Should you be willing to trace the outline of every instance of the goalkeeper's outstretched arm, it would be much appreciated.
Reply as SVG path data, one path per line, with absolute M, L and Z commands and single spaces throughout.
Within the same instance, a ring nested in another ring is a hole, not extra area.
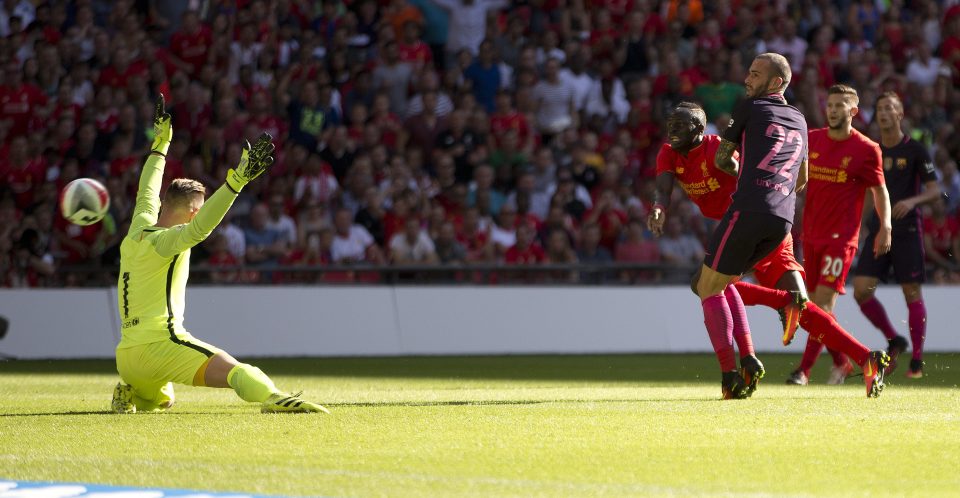
M 271 136 L 264 132 L 252 148 L 248 142 L 244 147 L 240 162 L 236 169 L 229 169 L 225 182 L 204 204 L 190 223 L 172 227 L 159 235 L 154 247 L 158 254 L 165 257 L 176 255 L 198 244 L 207 238 L 221 221 L 244 186 L 262 174 L 273 162 L 272 153 L 274 149 Z
M 165 160 L 172 138 L 171 115 L 166 112 L 164 99 L 162 95 L 157 98 L 154 120 L 154 140 L 149 154 L 143 166 L 134 209 L 129 230 L 132 233 L 157 223 L 161 204 L 159 195 L 165 164 Z

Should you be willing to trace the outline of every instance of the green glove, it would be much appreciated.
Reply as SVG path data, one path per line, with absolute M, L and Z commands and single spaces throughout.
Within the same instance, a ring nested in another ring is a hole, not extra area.
M 264 132 L 251 148 L 249 141 L 245 143 L 240 161 L 235 169 L 229 169 L 227 173 L 226 182 L 233 191 L 238 193 L 245 185 L 259 176 L 273 163 L 274 159 L 271 155 L 275 147 L 272 141 L 272 136 L 268 133 Z
M 166 155 L 172 140 L 172 132 L 171 115 L 165 111 L 165 101 L 162 93 L 158 98 L 156 102 L 154 121 L 154 138 L 151 151 Z

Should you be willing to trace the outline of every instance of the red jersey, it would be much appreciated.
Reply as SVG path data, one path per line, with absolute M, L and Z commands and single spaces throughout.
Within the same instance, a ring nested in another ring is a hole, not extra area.
M 429 65 L 432 61 L 432 53 L 428 45 L 418 39 L 414 44 L 408 45 L 401 42 L 397 44 L 400 60 L 402 61 L 417 64 Z
M 933 247 L 942 257 L 950 258 L 953 247 L 953 242 L 960 234 L 960 222 L 953 218 L 945 218 L 940 224 L 931 217 L 926 217 L 923 221 L 923 233 L 931 236 Z
M 0 180 L 11 189 L 17 208 L 26 209 L 32 203 L 34 194 L 45 180 L 46 166 L 45 161 L 41 158 L 34 158 L 26 162 L 21 168 L 11 164 L 5 165 L 0 161 Z
M 98 81 L 98 85 L 107 86 L 114 88 L 127 88 L 130 79 L 136 76 L 146 76 L 148 72 L 147 66 L 141 61 L 134 61 L 122 72 L 119 71 L 112 65 L 105 68 L 100 74 Z
M 24 84 L 16 88 L 8 87 L 0 89 L 0 120 L 9 119 L 13 122 L 8 134 L 12 137 L 26 135 L 28 131 L 28 125 L 37 107 L 45 106 L 48 101 L 47 96 L 36 86 L 29 84 Z
M 514 111 L 506 115 L 500 114 L 495 114 L 490 117 L 490 131 L 493 135 L 499 144 L 502 138 L 508 131 L 513 130 L 517 132 L 520 142 L 525 142 L 529 136 L 529 127 L 525 116 L 518 112 Z
M 170 48 L 172 53 L 181 60 L 191 65 L 193 76 L 197 75 L 204 64 L 206 63 L 208 50 L 212 45 L 212 34 L 210 30 L 207 26 L 201 26 L 196 33 L 191 34 L 183 31 L 178 31 L 171 36 L 170 43 Z
M 817 243 L 832 242 L 857 245 L 865 193 L 868 188 L 884 184 L 881 149 L 878 144 L 854 129 L 850 137 L 840 142 L 829 138 L 827 127 L 809 131 L 809 178 L 806 201 L 803 216 L 803 232 L 804 242 Z
M 721 137 L 714 135 L 705 135 L 702 143 L 689 151 L 686 157 L 673 150 L 669 144 L 663 144 L 657 156 L 656 174 L 671 173 L 675 175 L 676 180 L 687 195 L 698 206 L 705 217 L 717 220 L 722 218 L 732 201 L 732 195 L 737 187 L 737 178 L 718 170 L 714 163 L 714 158 L 721 141 Z
M 524 265 L 542 263 L 545 259 L 545 254 L 543 250 L 538 244 L 535 243 L 522 250 L 515 245 L 510 247 L 504 254 L 504 259 L 507 264 L 515 264 Z

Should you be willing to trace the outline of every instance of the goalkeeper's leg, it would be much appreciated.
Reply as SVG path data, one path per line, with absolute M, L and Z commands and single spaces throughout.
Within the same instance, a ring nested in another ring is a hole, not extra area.
M 264 372 L 255 366 L 239 362 L 229 354 L 221 351 L 212 357 L 202 369 L 197 372 L 195 382 L 202 378 L 205 386 L 211 387 L 232 388 L 240 398 L 246 401 L 261 403 L 262 412 L 315 412 L 330 413 L 320 405 L 301 399 L 298 394 L 292 395 L 281 392 Z

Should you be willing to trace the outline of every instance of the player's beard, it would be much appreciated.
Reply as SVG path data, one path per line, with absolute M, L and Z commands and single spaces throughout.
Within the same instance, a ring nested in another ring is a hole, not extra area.
M 836 125 L 832 124 L 828 117 L 828 128 L 831 130 L 838 131 L 843 130 L 848 128 L 852 122 L 852 120 L 848 120 L 840 119 Z
M 774 92 L 774 90 L 770 90 L 770 86 L 774 78 L 770 78 L 761 85 L 754 87 L 752 93 L 748 93 L 747 98 L 758 98 L 769 94 Z

